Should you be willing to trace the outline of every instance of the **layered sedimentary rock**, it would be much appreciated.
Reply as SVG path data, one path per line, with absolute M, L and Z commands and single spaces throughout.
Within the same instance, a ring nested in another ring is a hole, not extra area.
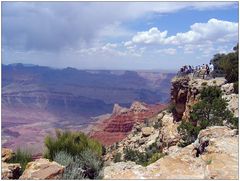
M 196 142 L 186 147 L 182 148 L 175 146 L 169 148 L 168 155 L 162 158 L 146 167 L 143 167 L 132 162 L 125 162 L 113 163 L 109 166 L 105 167 L 103 171 L 104 179 L 238 179 L 238 147 L 235 145 L 238 145 L 238 136 L 236 130 L 232 130 L 226 127 L 222 126 L 214 126 L 201 131 L 198 136 Z M 200 147 L 202 151 L 197 155 L 195 151 L 200 149 Z M 204 144 L 207 142 L 209 144 Z
M 172 114 L 167 112 L 168 111 L 162 111 L 162 112 L 153 117 L 149 119 L 144 123 L 137 123 L 133 126 L 132 131 L 128 134 L 126 138 L 125 138 L 117 144 L 112 145 L 112 146 L 107 148 L 107 153 L 104 158 L 105 161 L 112 161 L 117 153 L 120 153 L 124 158 L 124 149 L 128 148 L 129 149 L 138 151 L 143 153 L 144 152 L 152 145 L 156 145 L 160 152 L 165 150 L 169 147 L 178 143 L 180 139 L 180 136 L 177 129 L 179 122 L 175 122 L 174 123 Z
M 141 103 L 137 101 L 133 103 L 129 109 L 125 108 L 121 108 L 120 106 L 116 105 L 114 106 L 113 113 L 110 117 L 110 118 L 104 120 L 97 124 L 96 126 L 90 134 L 90 136 L 98 140 L 104 144 L 106 145 L 110 145 L 121 140 L 128 135 L 132 129 L 134 124 L 137 122 L 143 122 L 147 119 L 155 115 L 161 111 L 165 106 L 161 104 L 152 105 L 144 104 L 146 103 Z

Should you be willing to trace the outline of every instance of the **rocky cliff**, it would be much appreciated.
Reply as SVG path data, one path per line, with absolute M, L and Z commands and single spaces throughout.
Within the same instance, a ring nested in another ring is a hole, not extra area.
M 110 145 L 116 142 L 120 141 L 124 138 L 130 133 L 132 129 L 134 124 L 138 122 L 138 123 L 145 122 L 143 121 L 152 117 L 158 113 L 163 109 L 164 109 L 166 105 L 160 104 L 151 105 L 135 101 L 128 110 L 128 108 L 123 108 L 116 104 L 114 106 L 112 115 L 108 118 L 99 122 L 95 126 L 90 134 L 90 136 L 98 140 L 105 145 Z
M 197 140 L 193 143 L 183 148 L 178 146 L 181 139 L 177 129 L 183 119 L 188 120 L 190 111 L 193 105 L 199 101 L 200 91 L 207 86 L 216 86 L 220 87 L 223 93 L 222 97 L 228 101 L 228 109 L 238 118 L 238 94 L 233 94 L 233 84 L 227 84 L 225 78 L 219 78 L 207 80 L 199 79 L 195 79 L 187 76 L 185 77 L 176 77 L 172 80 L 171 99 L 172 105 L 175 109 L 170 108 L 160 113 L 143 123 L 138 123 L 133 126 L 132 130 L 128 136 L 117 144 L 115 144 L 107 149 L 107 153 L 105 157 L 106 164 L 103 171 L 104 179 L 238 179 L 238 130 L 231 129 L 226 126 L 212 126 L 200 131 Z M 113 163 L 114 157 L 119 152 L 123 161 L 124 159 L 124 149 L 129 148 L 141 152 L 145 152 L 154 143 L 159 150 L 166 155 L 155 162 L 145 167 L 129 161 Z
M 179 121 L 183 119 L 188 121 L 189 116 L 189 112 L 194 104 L 198 102 L 199 98 L 199 94 L 202 89 L 207 86 L 216 86 L 221 88 L 223 92 L 223 98 L 227 99 L 228 101 L 229 106 L 229 110 L 233 112 L 235 116 L 238 116 L 238 104 L 237 98 L 238 100 L 238 94 L 234 94 L 233 92 L 234 88 L 233 87 L 233 82 L 232 84 L 228 84 L 226 83 L 226 79 L 222 77 L 208 80 L 206 80 L 198 78 L 193 78 L 190 76 L 184 76 L 182 77 L 174 77 L 172 80 L 171 94 L 171 98 L 172 106 L 175 108 L 173 112 L 174 118 L 175 121 Z
M 201 131 L 198 136 L 198 138 L 195 143 L 183 148 L 180 148 L 176 146 L 169 147 L 168 151 L 168 155 L 162 158 L 146 167 L 141 166 L 137 165 L 133 162 L 123 162 L 113 163 L 106 167 L 103 171 L 104 179 L 238 179 L 238 135 L 236 134 L 236 130 L 232 130 L 226 127 L 214 126 Z M 206 146 L 201 154 L 197 156 L 195 150 L 206 141 L 208 141 L 208 146 Z

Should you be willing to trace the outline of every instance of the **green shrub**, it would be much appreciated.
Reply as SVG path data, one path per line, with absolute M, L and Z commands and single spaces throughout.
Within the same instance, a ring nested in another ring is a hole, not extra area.
M 61 151 L 57 153 L 56 154 L 54 158 L 54 161 L 64 166 L 67 166 L 74 161 L 74 158 L 69 154 L 63 151 Z
M 16 153 L 14 155 L 8 162 L 9 163 L 20 163 L 21 167 L 21 171 L 22 173 L 25 169 L 28 162 L 32 161 L 32 155 L 29 151 L 25 150 L 17 149 Z
M 65 168 L 64 171 L 62 179 L 65 180 L 81 180 L 85 179 L 84 175 L 83 175 L 80 163 L 76 162 L 73 162 Z
M 121 158 L 122 154 L 120 153 L 118 153 L 114 155 L 114 160 L 113 158 L 114 163 L 119 162 L 121 162 Z
M 124 160 L 131 161 L 136 161 L 138 159 L 138 155 L 137 151 L 133 150 L 129 148 L 125 148 L 124 151 Z
M 217 73 L 224 74 L 226 79 L 229 83 L 238 81 L 238 63 L 239 65 L 238 58 L 239 50 L 238 43 L 233 49 L 234 51 L 227 54 L 218 54 L 214 55 L 213 59 L 211 59 L 211 63 L 213 63 L 214 67 L 214 71 Z
M 88 137 L 83 133 L 79 132 L 73 132 L 67 131 L 63 132 L 58 130 L 56 130 L 56 137 L 47 136 L 45 139 L 46 153 L 45 151 L 44 157 L 53 160 L 55 156 L 58 152 L 63 151 L 71 155 L 72 156 L 76 156 L 86 149 L 90 149 L 96 153 L 99 157 L 102 155 L 102 145 L 98 142 Z
M 177 127 L 179 128 L 177 128 L 182 137 L 182 139 L 183 141 L 179 143 L 180 148 L 181 147 L 184 147 L 190 144 L 195 141 L 198 135 L 200 130 L 201 130 L 200 126 L 195 126 L 191 123 L 190 122 L 182 121 L 180 125 Z
M 223 121 L 225 120 L 229 124 L 232 126 L 237 126 L 237 121 L 233 116 L 233 115 L 227 108 L 227 102 L 220 96 L 222 96 L 222 92 L 219 87 L 212 86 L 214 87 L 205 87 L 200 93 L 200 101 L 194 105 L 193 104 L 192 109 L 190 113 L 190 117 L 189 121 L 191 122 L 182 121 L 181 125 L 178 128 L 178 130 L 182 136 L 183 142 L 180 143 L 180 146 L 186 146 L 191 143 L 195 141 L 197 137 L 200 130 L 205 128 L 209 126 L 219 126 L 223 125 Z
M 103 165 L 101 160 L 97 154 L 90 149 L 84 149 L 86 150 L 82 151 L 80 155 L 75 157 L 74 160 L 74 162 L 72 162 L 67 166 L 66 167 L 63 174 L 63 179 L 69 180 L 78 179 L 100 179 L 100 175 L 99 174 L 101 170 Z
M 165 154 L 161 153 L 154 153 L 151 157 L 148 162 L 148 165 L 155 162 L 161 158 L 165 156 Z
M 126 148 L 124 151 L 124 160 L 127 161 L 134 161 L 134 162 L 143 166 L 146 166 L 154 162 L 163 156 L 163 155 L 160 151 L 156 143 L 151 144 L 149 147 L 145 149 L 145 153 L 144 151 L 143 153 L 136 150 L 133 150 L 129 148 Z
M 238 94 L 239 92 L 239 88 L 238 81 L 234 83 L 234 93 Z

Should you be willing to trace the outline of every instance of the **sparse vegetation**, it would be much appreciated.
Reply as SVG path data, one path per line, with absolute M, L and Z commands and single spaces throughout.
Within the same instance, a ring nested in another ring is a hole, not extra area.
M 222 92 L 219 87 L 212 86 L 214 87 L 205 87 L 201 92 L 200 97 L 200 101 L 194 105 L 193 105 L 192 109 L 190 113 L 190 122 L 182 121 L 181 125 L 178 128 L 178 130 L 182 136 L 183 142 L 180 143 L 180 146 L 186 146 L 191 143 L 195 141 L 200 130 L 204 129 L 208 126 L 210 126 L 219 125 L 217 126 L 223 125 L 223 121 L 225 121 L 232 127 L 233 127 L 237 128 L 238 124 L 238 123 L 237 119 L 233 117 L 233 115 L 227 108 L 227 104 L 226 100 L 222 99 Z
M 206 164 L 209 165 L 212 163 L 212 159 L 210 159 L 206 161 Z
M 16 153 L 14 155 L 8 162 L 9 163 L 20 163 L 21 167 L 21 171 L 22 173 L 25 169 L 28 162 L 32 161 L 32 154 L 27 150 L 25 150 L 17 149 Z
M 127 161 L 134 161 L 134 162 L 143 166 L 146 166 L 152 163 L 153 163 L 162 157 L 166 155 L 162 153 L 161 153 L 159 148 L 156 143 L 151 144 L 149 147 L 145 149 L 145 152 L 140 152 L 137 150 L 133 150 L 129 148 L 126 148 L 124 151 L 124 160 Z
M 114 156 L 114 160 L 113 158 L 114 163 L 123 161 L 121 159 L 122 154 L 120 153 L 116 153 Z
M 96 153 L 89 149 L 86 149 L 78 156 L 73 159 L 75 160 L 67 165 L 62 178 L 67 180 L 80 179 L 100 179 L 100 174 L 99 176 L 100 171 L 102 168 L 102 162 L 96 154 Z
M 47 136 L 45 140 L 45 144 L 47 148 L 45 153 L 45 157 L 51 160 L 54 160 L 60 164 L 66 166 L 62 179 L 95 179 L 99 178 L 99 174 L 102 167 L 102 163 L 101 156 L 104 149 L 100 143 L 88 137 L 84 134 L 80 132 L 73 132 L 67 131 L 63 132 L 58 130 L 56 132 L 56 137 Z
M 97 179 L 99 178 L 99 174 L 102 167 L 102 162 L 98 155 L 90 149 L 84 149 L 86 150 L 82 151 L 80 155 L 74 157 L 67 153 L 62 151 L 61 151 L 55 155 L 54 161 L 55 161 L 64 166 L 65 166 L 65 169 L 63 174 L 62 179 L 70 180 L 75 179 Z
M 47 136 L 45 139 L 46 153 L 45 151 L 44 157 L 53 160 L 57 153 L 61 151 L 63 151 L 71 155 L 72 156 L 76 156 L 86 149 L 89 149 L 96 153 L 99 157 L 102 155 L 102 145 L 98 142 L 88 137 L 83 133 L 79 132 L 73 132 L 67 131 L 63 132 L 59 130 L 56 130 L 56 137 Z
M 67 166 L 74 161 L 74 158 L 69 154 L 63 151 L 61 151 L 57 153 L 54 158 L 54 161 L 64 166 Z

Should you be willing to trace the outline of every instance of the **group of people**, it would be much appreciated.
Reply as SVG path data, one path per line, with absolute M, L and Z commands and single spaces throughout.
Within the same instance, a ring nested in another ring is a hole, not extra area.
M 204 80 L 205 76 L 211 77 L 210 76 L 214 78 L 214 73 L 213 75 L 214 67 L 212 63 L 209 63 L 209 65 L 207 64 L 199 65 L 195 67 L 194 66 L 186 65 L 182 67 L 181 68 L 178 74 L 179 75 L 181 76 L 191 74 L 195 77 L 199 77 L 202 76 Z

